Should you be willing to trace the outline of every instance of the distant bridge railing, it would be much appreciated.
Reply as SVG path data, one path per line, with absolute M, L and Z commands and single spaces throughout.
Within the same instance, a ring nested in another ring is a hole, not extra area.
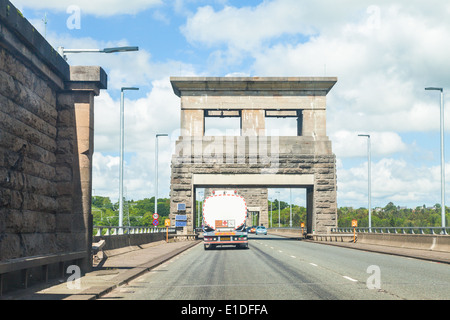
M 94 236 L 106 236 L 134 234 L 160 233 L 165 233 L 167 228 L 155 227 L 150 227 L 128 226 L 119 227 L 117 226 L 94 226 L 93 229 Z M 173 227 L 169 227 L 167 232 L 172 233 L 177 230 Z
M 446 235 L 450 234 L 450 227 L 444 227 L 446 228 L 438 227 L 370 227 L 372 228 L 364 227 L 356 227 L 356 232 L 361 233 L 380 233 L 403 234 L 431 234 L 435 235 L 438 234 L 442 234 Z M 339 227 L 337 228 L 332 228 L 330 232 L 341 233 L 353 233 L 353 227 Z

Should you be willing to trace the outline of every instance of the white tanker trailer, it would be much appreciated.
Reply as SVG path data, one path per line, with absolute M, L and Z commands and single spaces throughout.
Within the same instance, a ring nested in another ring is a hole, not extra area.
M 217 190 L 204 200 L 203 207 L 203 225 L 204 245 L 205 249 L 214 248 L 219 245 L 233 245 L 242 248 L 248 248 L 248 234 L 246 230 L 247 208 L 246 202 L 244 198 L 236 193 L 238 191 L 230 190 Z

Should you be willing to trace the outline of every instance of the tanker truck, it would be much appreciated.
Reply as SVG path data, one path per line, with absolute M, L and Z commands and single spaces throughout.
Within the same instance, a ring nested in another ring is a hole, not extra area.
M 247 207 L 245 199 L 233 190 L 215 190 L 204 200 L 203 207 L 203 226 L 204 246 L 205 250 L 209 249 L 213 249 L 217 246 L 233 245 L 239 248 L 248 248 L 248 234 L 246 229 Z

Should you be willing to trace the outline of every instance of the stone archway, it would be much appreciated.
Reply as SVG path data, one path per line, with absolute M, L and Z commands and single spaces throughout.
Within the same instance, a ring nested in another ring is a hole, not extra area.
M 326 135 L 326 96 L 336 82 L 337 78 L 172 78 L 171 82 L 175 92 L 181 99 L 181 134 L 177 141 L 172 161 L 171 194 L 171 219 L 175 221 L 178 203 L 186 203 L 187 225 L 178 232 L 189 233 L 194 231 L 195 199 L 195 188 L 200 187 L 264 188 L 275 187 L 301 187 L 307 189 L 308 233 L 324 233 L 337 225 L 336 174 L 335 156 L 332 152 L 331 142 Z M 204 119 L 210 116 L 231 117 L 240 117 L 241 128 L 239 136 L 204 136 Z M 297 121 L 297 136 L 282 137 L 265 130 L 265 121 L 266 117 L 295 117 Z

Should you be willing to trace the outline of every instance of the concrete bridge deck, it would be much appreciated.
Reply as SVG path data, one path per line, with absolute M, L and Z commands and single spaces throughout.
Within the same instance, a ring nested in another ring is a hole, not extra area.
M 125 252 L 117 255 L 108 257 L 103 265 L 98 269 L 88 273 L 81 278 L 81 289 L 70 289 L 65 282 L 59 281 L 55 281 L 15 292 L 9 293 L 0 298 L 3 300 L 94 300 L 115 288 L 137 277 L 186 250 L 198 244 L 201 240 L 193 241 L 171 242 L 160 241 L 142 246 L 142 249 Z M 345 247 L 353 249 L 396 255 L 450 264 L 450 252 L 441 252 L 419 249 L 402 248 L 363 243 L 341 242 L 318 242 L 324 244 Z M 301 241 L 312 241 L 310 240 L 300 239 L 299 234 L 290 234 L 273 232 L 269 234 L 292 238 L 297 238 Z
M 316 242 L 327 245 L 331 245 L 366 251 L 383 253 L 414 258 L 419 259 L 444 263 L 450 264 L 450 252 L 436 251 L 421 249 L 408 248 L 376 244 L 368 243 L 345 241 L 343 242 L 339 241 L 312 241 Z M 300 236 L 297 234 L 292 233 L 292 234 L 280 232 L 273 232 L 270 234 L 275 234 L 280 236 L 287 237 L 300 240 Z M 302 240 L 305 241 L 311 241 L 313 240 Z

